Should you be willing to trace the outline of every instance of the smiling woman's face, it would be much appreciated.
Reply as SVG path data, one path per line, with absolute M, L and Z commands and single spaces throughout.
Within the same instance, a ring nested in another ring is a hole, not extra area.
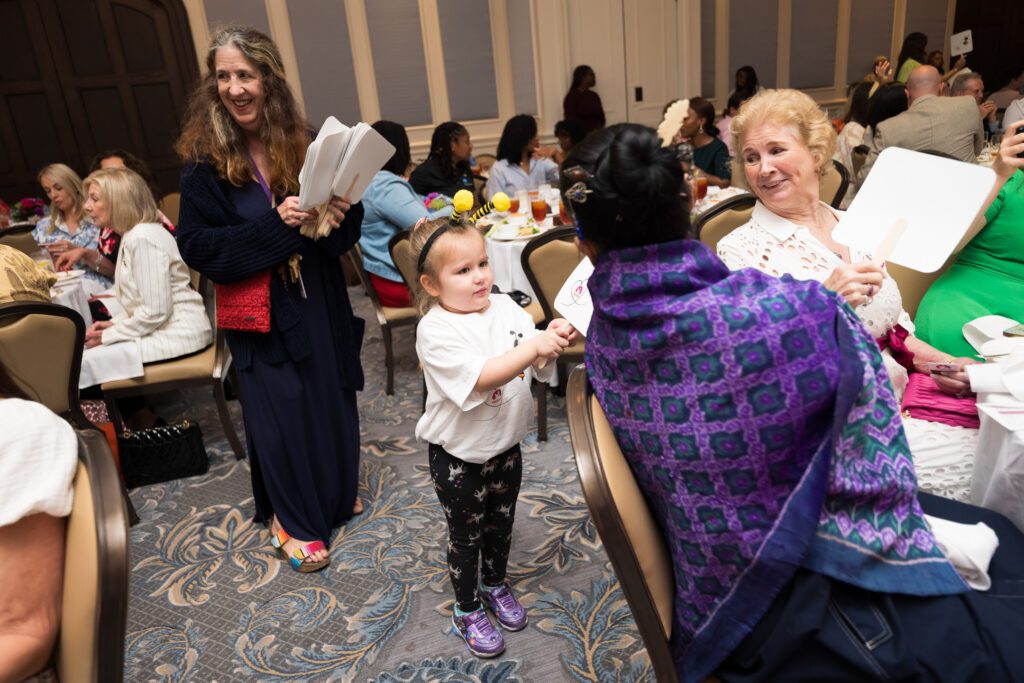
M 221 101 L 239 127 L 248 132 L 256 132 L 259 128 L 261 111 L 264 97 L 259 69 L 235 45 L 227 45 L 217 50 L 214 60 L 215 76 Z
M 786 215 L 805 210 L 819 201 L 819 179 L 816 160 L 809 148 L 800 140 L 791 127 L 767 122 L 753 126 L 745 135 L 742 142 L 741 157 L 748 186 L 767 208 L 780 215 Z

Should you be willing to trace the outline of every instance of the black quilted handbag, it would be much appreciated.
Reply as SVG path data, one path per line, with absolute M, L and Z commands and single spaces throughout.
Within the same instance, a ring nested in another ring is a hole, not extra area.
M 127 430 L 117 438 L 125 482 L 128 488 L 159 483 L 207 473 L 209 466 L 209 460 L 203 444 L 202 434 L 198 424 L 185 420 L 180 423 L 135 431 Z

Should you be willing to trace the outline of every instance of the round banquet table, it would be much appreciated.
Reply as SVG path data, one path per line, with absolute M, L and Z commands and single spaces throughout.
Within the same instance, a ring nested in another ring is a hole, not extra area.
M 503 241 L 490 238 L 485 238 L 486 249 L 494 277 L 494 284 L 503 292 L 517 290 L 525 293 L 537 301 L 536 294 L 532 288 L 521 265 L 521 256 L 529 239 L 522 239 Z

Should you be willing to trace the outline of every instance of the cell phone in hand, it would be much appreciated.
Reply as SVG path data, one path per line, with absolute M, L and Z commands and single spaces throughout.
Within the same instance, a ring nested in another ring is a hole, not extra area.
M 1024 337 L 1024 324 L 1018 324 L 1008 328 L 1003 331 L 1003 336 L 1010 337 Z
M 1019 135 L 1019 134 L 1024 133 L 1024 126 L 1020 126 L 1016 128 L 1015 133 Z M 1022 152 L 1015 155 L 1019 158 L 1024 158 L 1024 152 Z
M 956 363 L 928 362 L 927 367 L 930 372 L 948 373 L 949 372 L 962 372 L 964 365 Z

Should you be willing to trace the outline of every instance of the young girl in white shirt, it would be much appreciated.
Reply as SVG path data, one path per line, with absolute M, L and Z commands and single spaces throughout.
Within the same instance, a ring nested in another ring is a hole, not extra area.
M 425 410 L 416 427 L 416 436 L 428 442 L 431 477 L 449 526 L 448 566 L 456 597 L 452 620 L 452 631 L 464 639 L 470 652 L 479 657 L 494 657 L 504 652 L 504 641 L 483 607 L 490 608 L 501 627 L 515 632 L 527 626 L 527 616 L 505 579 L 514 515 L 522 474 L 520 441 L 525 437 L 533 411 L 532 378 L 548 379 L 559 354 L 578 335 L 567 321 L 555 319 L 544 332 L 535 329 L 531 317 L 505 294 L 491 294 L 493 278 L 481 233 L 470 225 L 443 219 L 418 223 L 410 237 L 420 276 L 419 307 L 424 316 L 418 326 L 416 348 L 426 376 L 427 398 Z

